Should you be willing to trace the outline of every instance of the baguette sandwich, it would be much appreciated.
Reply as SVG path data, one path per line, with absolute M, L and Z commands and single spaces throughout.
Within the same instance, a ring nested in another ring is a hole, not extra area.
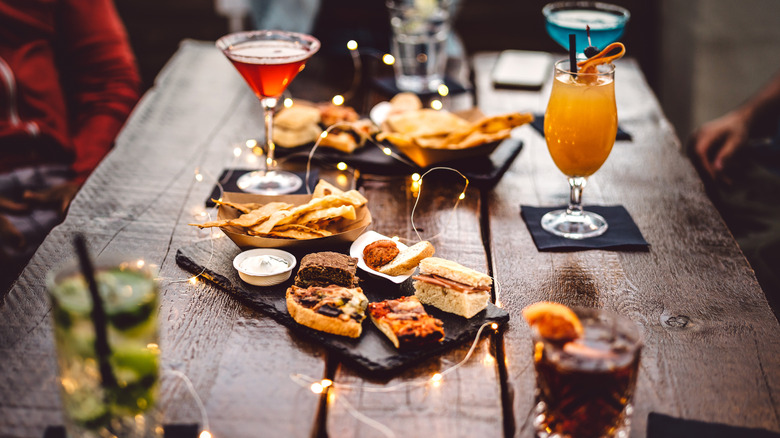
M 485 309 L 490 298 L 492 279 L 487 275 L 463 266 L 455 262 L 435 257 L 428 257 L 419 262 L 420 274 L 413 277 L 415 294 L 422 303 L 430 305 L 447 312 L 470 318 Z

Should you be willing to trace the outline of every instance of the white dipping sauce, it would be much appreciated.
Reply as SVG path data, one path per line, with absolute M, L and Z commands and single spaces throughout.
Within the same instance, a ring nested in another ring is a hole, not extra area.
M 283 272 L 289 267 L 288 262 L 280 257 L 264 254 L 265 255 L 252 256 L 248 257 L 241 262 L 239 267 L 251 275 L 271 275 Z

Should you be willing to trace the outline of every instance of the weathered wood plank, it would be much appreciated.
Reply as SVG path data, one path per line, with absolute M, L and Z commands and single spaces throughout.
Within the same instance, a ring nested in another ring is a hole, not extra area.
M 327 429 L 329 436 L 347 437 L 382 436 L 380 432 L 357 420 L 341 401 L 345 400 L 362 414 L 386 426 L 398 436 L 418 436 L 422 435 L 456 437 L 502 437 L 502 410 L 497 365 L 488 337 L 484 335 L 470 360 L 455 372 L 446 376 L 440 383 L 409 387 L 409 384 L 428 381 L 435 373 L 439 373 L 461 361 L 467 353 L 471 345 L 466 345 L 415 367 L 392 379 L 385 381 L 366 381 L 346 366 L 340 366 L 336 371 L 334 381 L 339 385 L 357 385 L 360 389 L 336 390 L 328 405 Z M 463 179 L 456 174 L 438 171 L 424 178 L 421 197 L 413 219 L 422 239 L 430 239 L 435 246 L 437 255 L 487 273 L 487 261 L 480 233 L 480 216 L 479 191 L 472 188 L 453 214 L 453 206 L 463 187 Z M 376 231 L 389 236 L 399 236 L 411 243 L 418 241 L 409 219 L 414 202 L 411 186 L 411 179 L 407 177 L 378 181 L 366 181 L 363 186 L 375 219 L 372 227 Z M 394 387 L 391 392 L 370 392 Z
M 213 182 L 209 177 L 232 165 L 246 167 L 248 163 L 234 157 L 232 143 L 245 136 L 257 136 L 260 117 L 259 104 L 225 57 L 210 44 L 186 43 L 158 79 L 156 87 L 144 97 L 118 139 L 116 147 L 96 171 L 74 201 L 66 221 L 50 234 L 0 308 L 2 327 L 0 331 L 0 373 L 0 436 L 42 436 L 45 425 L 61 423 L 55 383 L 55 369 L 43 275 L 49 268 L 72 256 L 70 237 L 76 231 L 86 233 L 93 253 L 121 252 L 142 255 L 148 262 L 160 265 L 161 301 L 160 323 L 163 370 L 176 369 L 190 377 L 208 412 L 212 432 L 217 436 L 256 436 L 259 429 L 271 436 L 310 436 L 319 402 L 303 395 L 309 393 L 289 380 L 290 372 L 324 373 L 323 351 L 315 346 L 299 346 L 286 330 L 201 281 L 194 285 L 185 281 L 191 276 L 174 264 L 176 248 L 209 236 L 186 224 L 198 220 Z M 161 397 L 166 423 L 201 422 L 195 404 L 182 381 L 164 373 Z M 206 178 L 201 184 L 195 180 L 196 167 Z
M 559 205 L 567 202 L 568 190 L 563 176 L 554 166 L 541 136 L 531 129 L 518 130 L 527 147 L 493 192 L 489 202 L 492 257 L 496 275 L 506 290 L 500 300 L 513 317 L 504 338 L 509 382 L 514 394 L 513 408 L 517 426 L 515 436 L 532 436 L 527 414 L 533 403 L 534 377 L 529 330 L 519 314 L 523 307 L 539 300 L 553 300 L 568 304 L 608 308 L 628 316 L 640 325 L 645 338 L 631 436 L 645 437 L 648 412 L 655 411 L 686 418 L 779 430 L 780 348 L 777 323 L 752 272 L 719 215 L 706 196 L 694 169 L 679 151 L 679 143 L 634 62 L 621 61 L 616 76 L 619 123 L 634 135 L 634 141 L 617 143 L 605 165 L 590 180 L 584 195 L 585 203 L 624 204 L 653 248 L 647 253 L 593 251 L 545 254 L 537 251 L 519 215 L 519 204 Z M 532 93 L 493 90 L 489 85 L 489 72 L 495 56 L 486 54 L 475 59 L 479 103 L 485 112 L 509 109 L 543 111 L 547 99 Z

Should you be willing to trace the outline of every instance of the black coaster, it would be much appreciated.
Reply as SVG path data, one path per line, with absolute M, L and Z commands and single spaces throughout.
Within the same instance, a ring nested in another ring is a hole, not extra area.
M 684 438 L 697 437 L 720 438 L 740 438 L 744 437 L 765 438 L 780 438 L 780 433 L 770 431 L 763 429 L 739 427 L 716 423 L 710 423 L 694 420 L 689 420 L 676 418 L 662 414 L 651 412 L 648 417 L 647 438 Z
M 650 245 L 646 242 L 637 226 L 626 209 L 622 206 L 585 206 L 584 209 L 598 214 L 605 218 L 608 224 L 608 230 L 601 236 L 578 240 L 568 239 L 554 235 L 542 229 L 540 221 L 543 215 L 550 211 L 567 207 L 536 207 L 521 205 L 521 215 L 539 251 L 572 251 L 592 249 L 601 249 L 635 251 L 649 251 Z
M 402 91 L 396 85 L 395 76 L 386 77 L 372 78 L 371 81 L 373 86 L 383 94 L 389 96 L 394 96 Z M 444 84 L 448 87 L 449 95 L 455 95 L 464 93 L 469 91 L 469 88 L 467 88 L 450 77 L 444 77 Z M 426 92 L 415 93 L 423 100 L 429 98 L 439 96 L 438 91 L 430 91 Z
M 531 124 L 532 127 L 544 137 L 544 114 L 534 114 L 534 120 Z M 624 131 L 619 125 L 616 136 L 616 141 L 632 141 L 632 135 L 625 131 Z
M 163 425 L 164 431 L 164 438 L 197 438 L 199 433 L 199 426 L 196 424 L 172 424 L 168 425 Z M 66 433 L 63 426 L 47 426 L 44 433 L 43 438 L 66 438 Z
M 224 169 L 220 175 L 218 180 L 222 185 L 223 191 L 228 192 L 245 192 L 237 186 L 237 179 L 246 173 L 255 171 L 251 169 Z M 218 199 L 221 195 L 219 186 L 215 185 L 210 195 L 205 202 L 206 207 L 213 207 L 216 205 L 211 199 Z M 312 168 L 309 178 L 309 184 L 312 191 L 318 182 L 318 170 Z M 298 191 L 288 194 L 306 194 L 305 178 L 306 176 L 305 172 L 292 172 L 300 177 L 305 182 Z

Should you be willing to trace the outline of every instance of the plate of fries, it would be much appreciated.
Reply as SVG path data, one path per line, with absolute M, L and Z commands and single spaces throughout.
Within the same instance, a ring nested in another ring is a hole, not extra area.
M 271 248 L 304 249 L 352 242 L 365 231 L 372 221 L 366 198 L 356 190 L 343 191 L 321 179 L 311 195 L 297 195 L 267 196 L 244 193 L 225 192 L 221 200 L 213 200 L 219 207 L 217 220 L 198 224 L 189 224 L 200 228 L 219 227 L 239 248 Z
M 381 125 L 381 130 L 376 136 L 377 140 L 392 144 L 419 166 L 423 168 L 442 162 L 489 155 L 505 139 L 509 137 L 514 128 L 533 121 L 533 115 L 529 113 L 513 113 L 491 116 L 486 116 L 477 109 L 455 113 L 444 110 L 437 110 L 422 108 L 422 104 L 416 96 L 401 92 L 392 99 L 386 109 L 383 120 L 374 120 Z

